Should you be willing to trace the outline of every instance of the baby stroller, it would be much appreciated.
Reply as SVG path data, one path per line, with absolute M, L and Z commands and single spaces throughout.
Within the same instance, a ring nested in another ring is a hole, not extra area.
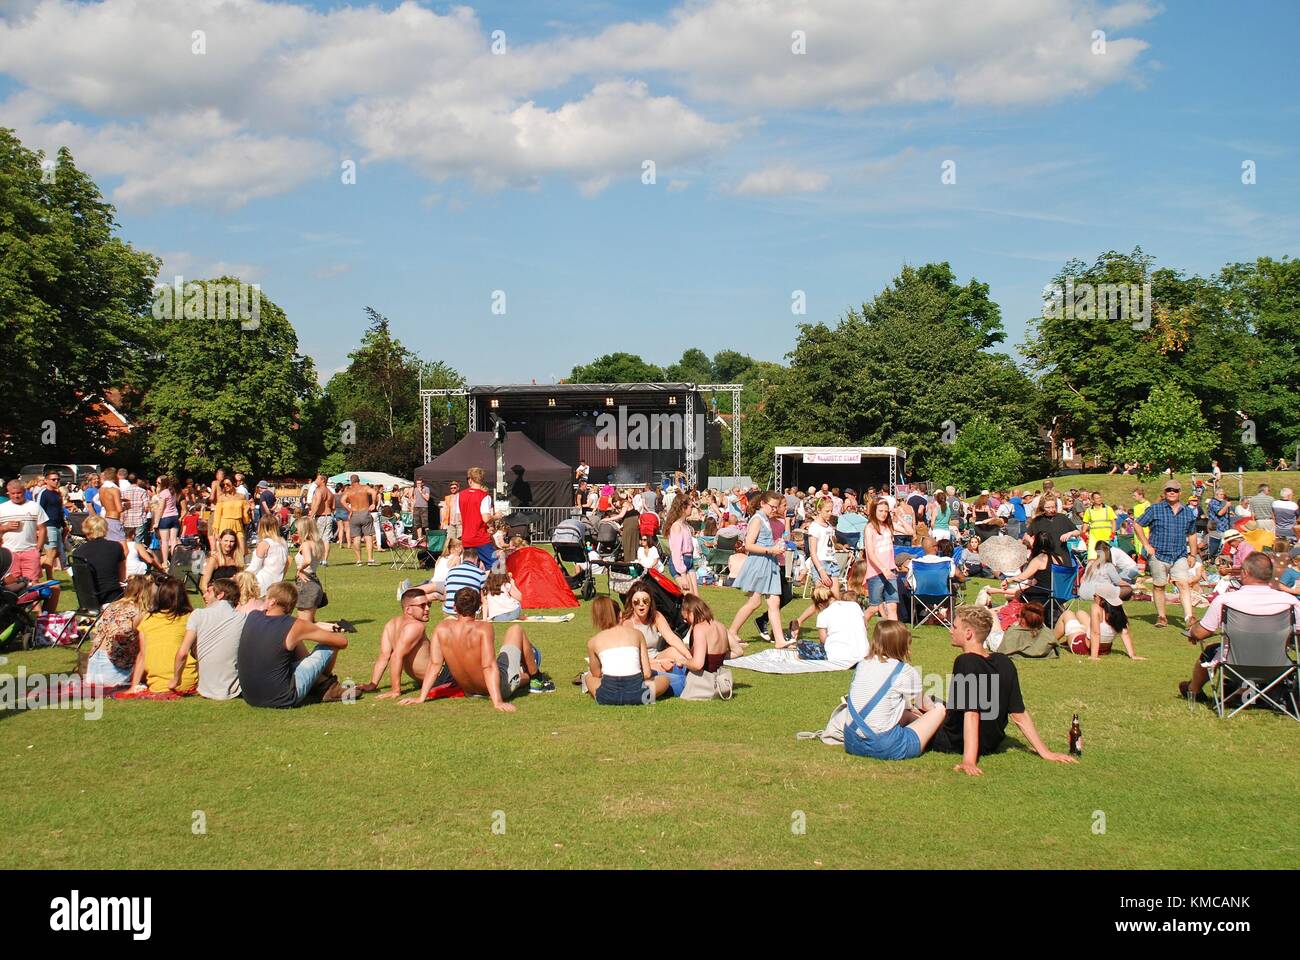
M 649 591 L 656 610 L 663 614 L 674 633 L 681 637 L 685 636 L 687 629 L 682 613 L 683 593 L 676 583 L 658 571 L 650 569 L 642 581 Z
M 551 541 L 553 552 L 569 585 L 581 599 L 589 600 L 595 596 L 596 587 L 588 551 L 589 529 L 579 517 L 571 517 L 559 523 L 552 534 Z M 564 564 L 571 564 L 575 571 L 570 574 Z
M 601 564 L 610 564 L 622 558 L 622 530 L 620 525 L 612 521 L 602 520 L 597 529 L 595 541 L 595 549 Z
M 21 578 L 7 581 L 12 563 L 12 553 L 6 548 L 0 547 L 0 649 L 15 642 L 25 649 L 36 642 L 38 624 L 47 593 L 43 588 L 48 587 L 48 583 L 33 584 Z M 75 620 L 68 620 L 65 626 L 59 628 L 55 638 L 56 642 L 62 642 L 69 629 L 75 628 Z

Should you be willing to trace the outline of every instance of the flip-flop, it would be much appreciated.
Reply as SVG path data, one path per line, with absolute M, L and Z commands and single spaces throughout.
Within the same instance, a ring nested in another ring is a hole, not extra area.
M 1169 625 L 1167 619 L 1157 619 L 1154 625 L 1157 628 L 1163 628 Z

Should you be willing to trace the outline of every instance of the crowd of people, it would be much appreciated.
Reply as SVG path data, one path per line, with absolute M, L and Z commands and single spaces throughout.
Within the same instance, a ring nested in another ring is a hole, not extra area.
M 922 484 L 891 488 L 686 489 L 684 476 L 655 485 L 592 484 L 581 467 L 575 479 L 574 518 L 589 537 L 591 567 L 634 564 L 634 577 L 621 596 L 595 599 L 586 668 L 573 682 L 600 705 L 637 705 L 684 693 L 746 650 L 745 625 L 755 615 L 757 635 L 800 658 L 836 661 L 854 670 L 842 735 L 848 753 L 902 760 L 930 748 L 962 755 L 957 770 L 978 774 L 978 758 L 1000 743 L 1011 720 L 1043 758 L 1068 761 L 1044 746 L 1023 703 L 1013 658 L 1045 656 L 1064 648 L 1097 660 L 1118 643 L 1137 661 L 1124 603 L 1138 597 L 1154 600 L 1157 628 L 1169 624 L 1167 588 L 1173 585 L 1189 637 L 1206 640 L 1220 627 L 1224 607 L 1249 611 L 1295 608 L 1300 590 L 1300 511 L 1289 488 L 1232 500 L 1213 482 L 1196 484 L 1186 501 L 1180 480 L 1167 477 L 1153 502 L 1138 485 L 1124 503 L 1084 489 L 986 490 L 974 496 Z M 88 569 L 103 611 L 86 654 L 85 681 L 142 694 L 185 694 L 275 708 L 373 694 L 411 704 L 444 697 L 483 695 L 505 713 L 519 694 L 556 690 L 522 621 L 524 604 L 504 560 L 525 542 L 511 538 L 477 467 L 434 505 L 423 482 L 399 491 L 375 490 L 358 479 L 331 487 L 323 475 L 286 497 L 264 480 L 250 491 L 241 475 L 218 471 L 210 483 L 141 480 L 127 471 L 110 469 L 75 491 L 51 473 L 30 486 L 11 480 L 0 507 L 7 577 L 35 582 L 79 561 Z M 344 688 L 333 670 L 350 624 L 316 622 L 328 599 L 318 575 L 335 541 L 351 549 L 355 565 L 372 565 L 384 530 L 422 534 L 434 525 L 447 531 L 446 546 L 426 582 L 398 587 L 399 613 L 385 624 L 369 682 Z M 946 628 L 959 651 L 945 703 L 924 696 L 910 658 L 911 627 L 931 621 Z M 206 555 L 196 585 L 205 605 L 195 611 L 173 563 L 179 551 L 199 546 Z M 738 589 L 745 596 L 729 624 L 717 621 L 700 588 L 711 583 Z M 1052 616 L 1053 578 L 1062 568 L 1075 571 L 1078 598 L 1089 606 Z M 1222 653 L 1212 646 L 1179 692 L 1197 696 Z M 671 576 L 682 599 L 679 611 L 658 608 L 653 575 Z M 915 600 L 937 573 L 951 602 L 916 610 Z M 813 602 L 785 629 L 781 612 L 802 585 Z M 970 576 L 998 578 L 973 604 L 960 603 Z M 1005 569 L 1008 542 L 1021 550 L 1025 561 Z M 55 611 L 60 597 L 55 584 L 42 602 Z M 445 614 L 430 631 L 433 603 Z M 800 635 L 813 618 L 816 640 Z M 400 698 L 408 680 L 419 694 Z M 505 624 L 499 645 L 492 624 Z

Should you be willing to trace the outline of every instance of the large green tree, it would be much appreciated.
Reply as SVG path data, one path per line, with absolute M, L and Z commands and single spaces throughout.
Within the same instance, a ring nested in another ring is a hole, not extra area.
M 160 261 L 118 238 L 114 208 L 104 200 L 96 184 L 77 168 L 69 151 L 63 148 L 46 166 L 44 154 L 25 149 L 11 130 L 0 128 L 0 342 L 4 343 L 5 401 L 0 407 L 0 456 L 11 468 L 29 461 L 73 461 L 95 456 L 106 441 L 92 408 L 108 389 L 121 387 L 133 378 L 134 365 L 147 351 L 152 282 Z
M 661 382 L 666 380 L 665 372 L 661 367 L 647 362 L 637 355 L 625 352 L 616 352 L 599 357 L 587 364 L 575 366 L 570 374 L 569 382 L 578 383 L 616 383 Z
M 1216 447 L 1216 436 L 1207 426 L 1198 401 L 1176 384 L 1169 383 L 1155 387 L 1147 399 L 1130 414 L 1131 432 L 1120 447 L 1120 455 L 1126 460 L 1135 460 L 1144 466 L 1150 464 L 1159 470 L 1169 466 L 1178 472 L 1204 469 Z
M 312 360 L 299 354 L 297 336 L 282 309 L 264 296 L 259 296 L 256 322 L 195 306 L 220 302 L 206 291 L 227 291 L 240 285 L 236 277 L 187 282 L 186 291 L 203 290 L 204 296 L 184 296 L 186 309 L 162 308 L 156 321 L 159 353 L 154 359 L 151 385 L 142 404 L 152 463 L 167 471 L 208 473 L 222 466 L 255 474 L 277 475 L 300 473 L 314 466 L 301 463 L 300 435 L 304 410 L 317 390 Z
M 349 365 L 331 378 L 325 389 L 342 439 L 331 443 L 328 464 L 343 469 L 377 470 L 407 477 L 422 461 L 422 407 L 418 392 L 422 384 L 426 388 L 453 388 L 465 385 L 462 376 L 442 362 L 424 363 L 393 335 L 387 318 L 368 306 L 366 312 L 370 322 L 359 347 L 349 355 Z M 458 422 L 457 410 L 463 410 L 463 401 L 450 406 L 441 402 L 431 403 L 431 431 L 439 448 L 443 426 L 447 421 Z
M 888 289 L 832 327 L 822 323 L 802 325 L 786 375 L 766 399 L 753 436 L 769 453 L 772 445 L 883 445 L 904 447 L 917 476 L 923 477 L 948 466 L 951 442 L 971 419 L 982 414 L 1031 461 L 1037 456 L 1036 427 L 1042 414 L 1038 394 L 1031 380 L 1005 355 L 987 349 L 1003 337 L 999 309 L 987 296 L 987 287 L 975 281 L 959 286 L 945 263 L 904 268 Z

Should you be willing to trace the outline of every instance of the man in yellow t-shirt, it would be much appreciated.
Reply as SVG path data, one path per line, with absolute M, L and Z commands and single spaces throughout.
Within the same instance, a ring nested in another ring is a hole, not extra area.
M 1131 515 L 1135 527 L 1137 519 L 1141 517 L 1151 507 L 1151 503 L 1147 500 L 1141 487 L 1133 489 L 1134 506 Z M 1139 538 L 1136 543 L 1136 548 L 1141 551 L 1140 545 L 1141 541 Z M 1149 535 L 1149 527 L 1144 527 L 1142 531 Z
M 1096 554 L 1096 543 L 1109 542 L 1114 539 L 1116 531 L 1116 515 L 1114 510 L 1104 504 L 1102 494 L 1095 491 L 1091 497 L 1091 505 L 1082 515 L 1083 526 L 1088 535 L 1088 560 L 1094 559 Z

